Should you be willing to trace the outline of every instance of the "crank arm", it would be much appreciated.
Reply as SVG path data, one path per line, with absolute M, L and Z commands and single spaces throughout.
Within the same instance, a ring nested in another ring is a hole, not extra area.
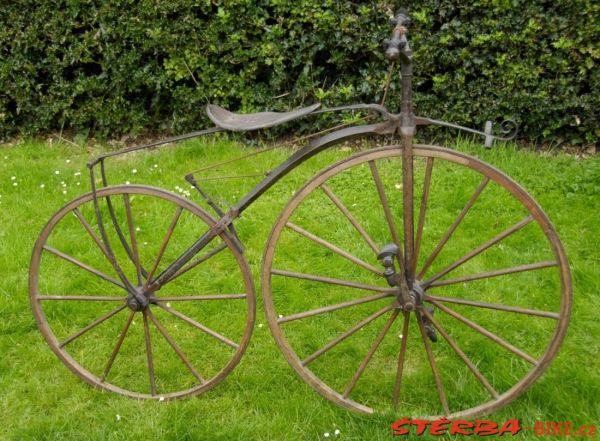
M 492 131 L 493 127 L 492 121 L 487 121 L 483 132 L 456 124 L 424 117 L 415 117 L 415 121 L 417 125 L 435 125 L 459 130 L 479 135 L 485 137 L 485 147 L 490 149 L 494 140 L 507 141 L 514 139 L 518 131 L 518 124 L 513 120 L 505 120 L 500 125 L 501 131 L 501 135 L 494 135 Z

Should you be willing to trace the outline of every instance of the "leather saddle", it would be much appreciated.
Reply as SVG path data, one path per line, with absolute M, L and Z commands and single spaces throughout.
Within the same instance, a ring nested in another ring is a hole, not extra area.
M 217 105 L 211 104 L 207 105 L 206 110 L 209 117 L 218 127 L 228 130 L 235 131 L 246 131 L 266 128 L 275 126 L 307 115 L 315 111 L 320 107 L 320 102 L 313 105 L 287 112 L 261 112 L 246 114 L 239 114 L 231 112 Z

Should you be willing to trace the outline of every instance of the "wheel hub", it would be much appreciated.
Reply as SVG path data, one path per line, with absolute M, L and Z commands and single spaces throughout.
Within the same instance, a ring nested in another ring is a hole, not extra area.
M 143 291 L 143 287 L 137 287 L 132 290 L 129 294 L 126 301 L 128 307 L 133 311 L 140 311 L 145 309 L 150 303 L 149 298 L 145 295 Z
M 406 302 L 403 296 L 401 287 L 397 287 L 396 295 L 398 299 L 400 308 L 407 311 L 412 311 L 419 308 L 423 305 L 425 294 L 425 290 L 423 289 L 419 280 L 414 280 L 412 283 L 412 287 L 408 293 L 409 302 Z M 406 303 L 411 303 L 407 307 Z
M 422 312 L 425 295 L 425 291 L 420 280 L 416 279 L 409 283 L 405 275 L 396 271 L 394 259 L 399 257 L 399 248 L 394 244 L 389 244 L 382 247 L 378 257 L 385 269 L 383 275 L 386 279 L 389 285 L 396 288 L 396 294 L 398 305 L 398 309 L 409 312 L 414 310 L 418 314 L 428 337 L 433 342 L 437 342 L 437 335 L 433 325 L 427 317 Z M 432 315 L 435 313 L 433 307 L 426 310 Z

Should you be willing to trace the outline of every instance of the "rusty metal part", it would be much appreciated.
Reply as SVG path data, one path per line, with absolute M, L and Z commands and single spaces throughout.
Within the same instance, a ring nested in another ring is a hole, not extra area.
M 416 125 L 435 125 L 453 129 L 470 133 L 482 136 L 485 138 L 485 148 L 491 148 L 493 140 L 502 141 L 509 141 L 514 139 L 518 132 L 518 124 L 513 120 L 504 120 L 500 125 L 500 135 L 494 135 L 492 131 L 493 125 L 491 121 L 487 121 L 484 130 L 481 131 L 456 124 L 424 117 L 415 116 L 415 121 Z
M 91 168 L 103 160 L 111 157 L 118 156 L 141 150 L 148 149 L 177 142 L 223 131 L 224 130 L 218 127 L 211 128 L 171 137 L 143 145 L 130 147 L 113 152 L 105 153 L 94 158 L 88 162 L 88 168 Z
M 397 244 L 392 243 L 383 246 L 377 255 L 377 259 L 380 260 L 385 269 L 383 275 L 390 286 L 398 286 L 398 291 L 397 296 L 400 308 L 406 311 L 412 311 L 415 307 L 415 300 L 411 293 L 403 268 L 403 257 Z M 394 263 L 396 257 L 400 265 L 400 272 L 397 272 Z M 391 231 L 396 231 L 394 225 Z M 386 210 L 386 216 L 388 216 L 388 210 Z
M 352 127 L 347 128 L 331 133 L 312 141 L 309 145 L 296 152 L 280 165 L 276 168 L 263 180 L 258 184 L 234 206 L 233 210 L 240 214 L 252 204 L 257 199 L 277 182 L 297 167 L 315 155 L 329 147 L 340 143 L 358 138 L 375 135 L 392 134 L 397 130 L 397 121 L 390 121 L 383 123 Z

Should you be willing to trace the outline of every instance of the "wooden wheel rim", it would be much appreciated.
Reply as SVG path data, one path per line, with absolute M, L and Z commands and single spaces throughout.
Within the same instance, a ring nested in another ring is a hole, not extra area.
M 414 145 L 414 156 L 438 158 L 467 167 L 489 178 L 505 189 L 529 211 L 542 230 L 558 263 L 561 287 L 559 314 L 555 330 L 542 356 L 538 359 L 538 363 L 515 384 L 498 397 L 471 408 L 444 415 L 451 418 L 461 418 L 472 417 L 497 410 L 515 399 L 536 381 L 545 370 L 556 354 L 565 336 L 570 316 L 572 297 L 571 277 L 566 256 L 558 236 L 548 218 L 536 201 L 518 184 L 499 170 L 471 156 L 441 147 L 425 145 Z M 386 157 L 397 157 L 402 155 L 402 148 L 398 144 L 359 153 L 330 166 L 313 177 L 295 194 L 281 213 L 270 234 L 264 253 L 261 279 L 264 305 L 268 322 L 273 336 L 288 362 L 305 382 L 327 399 L 342 407 L 363 413 L 371 414 L 376 410 L 344 396 L 325 383 L 309 369 L 305 367 L 284 335 L 278 321 L 271 290 L 271 268 L 279 237 L 287 221 L 306 196 L 331 177 L 354 166 Z M 429 419 L 437 419 L 440 415 L 423 417 Z
M 234 258 L 242 275 L 246 294 L 246 322 L 240 343 L 231 358 L 220 371 L 202 384 L 183 390 L 155 395 L 133 391 L 111 384 L 90 372 L 77 361 L 65 350 L 59 347 L 59 343 L 49 324 L 42 307 L 38 289 L 40 262 L 44 245 L 56 225 L 69 213 L 74 209 L 93 200 L 93 193 L 88 193 L 69 202 L 53 215 L 41 232 L 35 244 L 30 264 L 29 281 L 30 302 L 35 319 L 42 334 L 56 356 L 75 374 L 94 387 L 117 393 L 134 398 L 155 399 L 164 400 L 181 398 L 200 394 L 211 389 L 221 382 L 235 367 L 241 359 L 248 345 L 254 325 L 256 300 L 254 286 L 248 265 L 243 255 L 235 246 L 227 231 L 222 232 L 219 236 Z M 177 195 L 158 188 L 142 185 L 109 186 L 97 191 L 98 198 L 126 194 L 159 198 L 182 208 L 201 220 L 208 228 L 217 222 L 198 205 Z

